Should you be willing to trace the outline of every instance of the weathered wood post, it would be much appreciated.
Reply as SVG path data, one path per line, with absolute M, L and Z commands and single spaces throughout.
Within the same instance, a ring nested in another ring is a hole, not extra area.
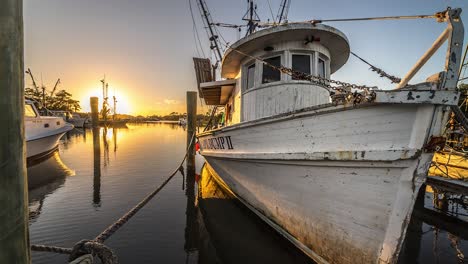
M 188 150 L 187 157 L 186 194 L 187 198 L 186 215 L 185 241 L 184 248 L 188 255 L 194 254 L 197 248 L 198 234 L 197 230 L 198 230 L 195 202 L 195 138 L 196 130 L 197 96 L 197 92 L 189 91 L 187 93 L 187 144 Z M 189 145 L 192 141 L 193 139 L 193 144 Z
M 98 97 L 91 97 L 90 100 L 91 109 L 92 123 L 92 127 L 97 127 L 99 123 L 99 118 L 98 101 Z
M 0 120 L 1 124 L 0 135 L 0 255 L 0 263 L 30 263 L 30 256 L 28 226 L 28 203 L 24 127 L 24 75 L 23 52 L 23 9 L 22 0 L 1 0 L 0 5 Z
M 196 124 L 197 102 L 197 92 L 191 91 L 187 91 L 187 145 L 188 149 L 187 164 L 188 167 L 191 167 L 195 165 L 195 143 L 192 144 L 189 146 L 193 137 L 195 136 L 196 130 Z

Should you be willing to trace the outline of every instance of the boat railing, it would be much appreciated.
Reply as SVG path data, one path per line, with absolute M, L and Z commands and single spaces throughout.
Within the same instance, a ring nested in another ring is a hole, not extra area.
M 453 9 L 448 8 L 444 13 L 438 13 L 437 22 L 447 22 L 447 27 L 434 42 L 432 45 L 401 80 L 399 84 L 394 89 L 399 89 L 405 87 L 408 83 L 425 64 L 446 41 L 448 41 L 447 55 L 446 59 L 444 76 L 441 76 L 443 81 L 439 87 L 453 90 L 456 89 L 459 77 L 461 61 L 464 33 L 464 27 L 460 16 L 461 8 Z

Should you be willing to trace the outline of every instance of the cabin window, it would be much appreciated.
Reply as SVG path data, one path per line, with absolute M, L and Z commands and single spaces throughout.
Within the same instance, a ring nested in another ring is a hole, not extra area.
M 295 71 L 309 75 L 311 74 L 311 62 L 310 55 L 303 55 L 295 54 L 293 55 L 292 56 L 292 69 Z M 298 78 L 293 77 L 292 79 L 294 80 L 298 80 Z
M 326 72 L 325 67 L 326 63 L 325 65 L 325 60 L 324 60 L 321 58 L 319 58 L 318 61 L 318 76 L 325 78 L 326 77 L 325 74 Z
M 281 80 L 281 74 L 279 70 L 275 69 L 268 65 L 264 64 L 263 63 L 262 83 L 269 83 L 279 81 Z M 276 56 L 278 57 L 273 57 L 266 59 L 264 59 L 265 62 L 269 64 L 277 67 L 281 67 L 281 56 Z
M 249 89 L 253 87 L 254 86 L 255 72 L 255 63 L 247 67 L 247 89 Z
M 35 111 L 34 110 L 32 105 L 26 104 L 25 107 L 25 117 L 37 117 L 37 115 Z

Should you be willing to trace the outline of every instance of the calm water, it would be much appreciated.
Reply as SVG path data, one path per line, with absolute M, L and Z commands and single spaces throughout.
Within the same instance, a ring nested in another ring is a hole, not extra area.
M 76 129 L 64 137 L 59 151 L 46 160 L 27 169 L 35 187 L 30 192 L 30 236 L 32 244 L 43 244 L 70 247 L 82 239 L 92 239 L 131 208 L 163 181 L 178 165 L 185 152 L 186 136 L 184 129 L 175 124 L 152 124 L 130 125 L 125 129 L 101 129 L 97 131 Z M 196 156 L 196 171 L 185 171 L 183 175 L 179 173 L 166 187 L 135 216 L 109 239 L 105 243 L 116 252 L 121 263 L 313 263 L 309 259 L 221 189 L 202 166 L 203 158 Z M 432 220 L 428 223 L 423 221 L 428 214 L 424 211 L 413 218 L 400 263 L 460 263 L 460 252 L 468 254 L 467 229 L 463 214 L 468 214 L 466 208 L 451 202 L 448 211 L 458 208 L 460 222 L 446 223 L 436 228 Z M 33 263 L 64 263 L 68 257 L 64 255 L 33 252 Z M 426 193 L 426 208 L 432 209 L 432 193 Z

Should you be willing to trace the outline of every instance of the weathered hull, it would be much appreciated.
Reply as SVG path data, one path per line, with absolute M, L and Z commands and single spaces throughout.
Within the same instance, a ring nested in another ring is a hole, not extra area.
M 322 263 L 395 263 L 419 188 L 426 176 L 433 154 L 424 152 L 423 148 L 434 126 L 439 126 L 448 115 L 441 112 L 442 107 L 428 104 L 403 104 L 399 105 L 381 104 L 356 108 L 330 107 L 238 125 L 199 135 L 202 153 L 210 166 L 219 177 L 245 204 L 316 261 Z

